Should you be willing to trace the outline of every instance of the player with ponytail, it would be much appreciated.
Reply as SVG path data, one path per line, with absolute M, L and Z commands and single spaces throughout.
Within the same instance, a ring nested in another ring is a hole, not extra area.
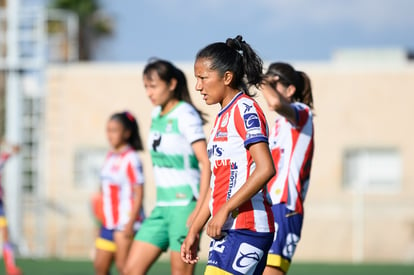
M 264 275 L 278 275 L 287 273 L 298 242 L 300 238 L 304 214 L 304 201 L 308 190 L 314 146 L 313 107 L 313 99 L 310 79 L 305 73 L 294 69 L 290 64 L 279 62 L 271 64 L 268 69 L 265 80 L 262 85 L 261 89 L 270 109 L 276 111 L 279 115 L 269 137 L 269 143 L 276 171 L 276 175 L 269 181 L 267 188 L 273 203 L 272 209 L 277 229 L 274 241 L 268 255 L 267 264 Z
M 210 44 L 198 52 L 194 67 L 196 79 L 196 90 L 200 92 L 207 105 L 220 104 L 221 109 L 215 120 L 207 148 L 210 161 L 211 176 L 209 194 L 204 200 L 203 206 L 198 213 L 181 248 L 181 257 L 184 262 L 194 265 L 198 260 L 199 233 L 206 224 L 206 234 L 212 238 L 205 274 L 261 274 L 265 266 L 267 253 L 273 240 L 274 226 L 271 204 L 267 196 L 265 185 L 275 172 L 268 144 L 267 123 L 262 110 L 252 97 L 249 89 L 250 85 L 258 87 L 263 81 L 262 61 L 249 44 L 244 41 L 240 35 L 235 38 L 229 38 L 225 43 L 221 42 Z
M 143 79 L 147 95 L 155 107 L 151 116 L 151 126 L 148 141 L 148 148 L 151 155 L 156 189 L 156 201 L 155 206 L 135 237 L 124 272 L 129 275 L 135 275 L 146 274 L 152 265 L 165 250 L 170 249 L 171 274 L 193 274 L 194 266 L 188 265 L 180 260 L 180 248 L 195 214 L 201 206 L 200 198 L 204 198 L 208 188 L 209 170 L 209 163 L 207 155 L 205 135 L 202 126 L 204 121 L 202 113 L 195 108 L 191 100 L 184 73 L 172 63 L 165 60 L 153 59 L 145 67 L 143 73 Z
M 95 275 L 108 275 L 113 261 L 114 260 L 119 274 L 123 274 L 123 270 L 134 234 L 139 228 L 144 218 L 143 203 L 143 186 L 144 180 L 141 161 L 137 152 L 143 149 L 142 143 L 137 122 L 134 116 L 129 111 L 112 114 L 107 123 L 107 137 L 111 148 L 108 153 L 101 172 L 101 198 L 95 208 L 95 213 L 100 220 L 101 226 L 99 235 L 96 241 L 96 250 L 94 262 Z

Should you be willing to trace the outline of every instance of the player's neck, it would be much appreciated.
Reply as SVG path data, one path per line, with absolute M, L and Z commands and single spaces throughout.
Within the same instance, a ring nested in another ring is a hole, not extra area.
M 229 89 L 226 94 L 222 101 L 221 100 L 220 104 L 222 108 L 222 109 L 226 107 L 234 98 L 240 91 L 238 90 L 233 89 Z
M 129 147 L 129 145 L 125 143 L 113 148 L 112 151 L 114 153 L 119 154 L 125 152 Z
M 175 106 L 179 103 L 179 100 L 174 98 L 175 99 L 170 99 L 165 105 L 161 106 L 161 113 L 159 114 L 164 115 L 165 115 L 169 113 L 172 109 L 173 110 Z

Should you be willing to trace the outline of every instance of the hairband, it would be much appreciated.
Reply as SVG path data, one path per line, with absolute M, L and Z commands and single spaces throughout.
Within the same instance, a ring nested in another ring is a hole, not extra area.
M 240 41 L 236 38 L 234 39 L 233 40 L 237 48 L 235 49 L 242 57 L 243 55 L 243 51 L 242 44 L 241 46 L 242 41 Z
M 124 113 L 128 119 L 129 120 L 132 122 L 136 121 L 135 120 L 134 116 L 130 113 L 131 112 L 126 111 Z

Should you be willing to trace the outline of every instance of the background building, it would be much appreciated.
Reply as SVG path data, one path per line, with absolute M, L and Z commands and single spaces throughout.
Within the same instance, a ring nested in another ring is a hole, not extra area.
M 8 164 L 5 179 L 12 237 L 24 255 L 56 257 L 87 257 L 92 249 L 96 230 L 90 207 L 90 197 L 99 187 L 99 171 L 108 147 L 105 134 L 105 124 L 111 113 L 128 109 L 137 116 L 144 141 L 147 137 L 152 106 L 145 94 L 142 81 L 143 63 L 76 63 L 80 57 L 79 22 L 76 13 L 61 10 L 45 11 L 43 7 L 31 7 L 32 1 L 0 1 L 0 135 L 22 144 L 22 152 Z M 308 73 L 312 79 L 315 103 L 315 154 L 311 178 L 311 187 L 308 194 L 303 235 L 297 251 L 297 260 L 316 261 L 331 261 L 414 262 L 414 172 L 410 165 L 414 160 L 413 131 L 410 127 L 414 112 L 410 105 L 414 97 L 414 66 L 410 59 L 414 56 L 403 49 L 347 50 L 335 52 L 332 60 L 319 63 L 295 62 L 296 67 Z M 324 12 L 330 15 L 324 19 L 303 6 L 307 20 L 300 22 L 291 16 L 281 17 L 269 13 L 272 19 L 282 20 L 289 28 L 271 28 L 282 22 L 275 22 L 246 29 L 236 20 L 232 28 L 249 32 L 265 34 L 265 46 L 273 52 L 273 42 L 267 38 L 291 37 L 289 49 L 308 57 L 309 52 L 301 52 L 303 47 L 302 39 L 309 39 L 309 51 L 325 44 L 318 33 L 347 40 L 351 31 L 351 38 L 369 36 L 363 30 L 382 29 L 396 35 L 384 40 L 379 32 L 367 32 L 374 36 L 372 44 L 383 40 L 401 41 L 397 37 L 407 38 L 405 28 L 409 28 L 412 18 L 408 8 L 399 9 L 403 13 L 396 16 L 386 8 L 392 5 L 383 1 L 374 7 L 380 10 L 378 18 L 366 17 L 365 10 L 372 11 L 372 5 L 346 4 L 346 12 L 355 15 L 342 22 L 357 28 L 345 30 L 333 20 L 342 11 L 339 5 L 326 5 Z M 146 56 L 154 51 L 158 54 L 171 52 L 170 43 L 159 43 L 162 32 L 168 19 L 162 13 L 169 7 L 163 2 L 151 2 L 141 10 L 151 10 L 150 16 L 160 16 L 158 33 L 144 24 L 129 23 L 129 27 L 121 25 L 119 38 L 128 39 L 128 45 L 142 49 Z M 154 205 L 155 197 L 149 152 L 142 152 L 146 177 L 145 207 L 148 214 Z M 209 123 L 204 127 L 207 135 L 219 106 L 206 106 L 196 91 L 191 94 L 196 105 L 209 115 Z M 190 87 L 194 87 L 193 63 L 176 63 L 186 73 Z M 265 103 L 259 92 L 257 99 L 266 111 L 268 121 L 272 126 L 275 114 L 267 110 Z M 129 30 L 139 26 L 157 38 L 145 35 L 130 35 Z M 204 259 L 207 254 L 208 238 L 204 235 L 201 254 Z M 283 15 L 281 3 L 275 3 L 265 11 L 278 11 Z M 201 9 L 196 8 L 194 27 L 204 23 L 198 19 Z M 185 25 L 177 28 L 178 34 L 186 36 Z M 200 44 L 207 35 L 198 33 L 200 39 L 190 38 Z M 111 30 L 111 21 L 99 16 L 106 23 L 107 30 Z M 290 35 L 292 30 L 302 30 L 302 35 Z M 404 26 L 396 31 L 389 31 L 389 27 Z M 228 21 L 227 14 L 216 19 Z M 266 27 L 267 31 L 257 32 L 261 27 Z M 160 5 L 155 9 L 150 9 L 152 4 Z M 319 23 L 331 29 L 319 28 Z M 146 16 L 137 16 L 146 22 Z M 198 47 L 197 43 L 191 43 L 191 47 Z M 219 29 L 227 34 L 229 29 Z M 126 10 L 118 5 L 117 10 Z

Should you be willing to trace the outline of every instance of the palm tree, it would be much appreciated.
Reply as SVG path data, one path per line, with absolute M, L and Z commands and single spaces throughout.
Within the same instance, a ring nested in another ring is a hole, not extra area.
M 93 47 L 93 43 L 97 41 L 98 38 L 112 34 L 112 20 L 101 12 L 100 6 L 98 0 L 50 0 L 49 8 L 66 10 L 75 13 L 79 19 L 79 44 L 79 60 L 90 60 L 92 57 Z M 49 26 L 49 31 L 53 32 L 53 28 L 57 28 L 51 24 Z

